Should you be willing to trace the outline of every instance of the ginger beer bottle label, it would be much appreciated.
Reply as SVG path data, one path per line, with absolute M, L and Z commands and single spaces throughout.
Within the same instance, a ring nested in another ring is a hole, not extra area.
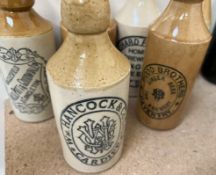
M 53 37 L 53 32 L 49 32 L 40 36 L 26 37 L 0 37 L 0 67 L 4 78 L 5 86 L 12 104 L 14 111 L 18 118 L 28 121 L 39 121 L 51 117 L 52 113 L 51 102 L 49 93 L 45 67 L 48 58 L 54 53 L 55 49 Z
M 142 36 L 128 36 L 120 39 L 118 44 L 118 48 L 129 60 L 131 64 L 131 70 L 130 89 L 130 95 L 131 97 L 135 97 L 138 95 L 138 91 L 142 74 L 142 68 L 144 57 L 144 53 L 146 45 L 146 43 L 147 35 L 146 37 Z
M 73 166 L 77 169 L 81 169 L 85 172 L 91 172 L 95 171 L 95 167 L 99 171 L 107 168 L 113 165 L 119 158 L 121 154 L 123 146 L 127 112 L 128 107 L 129 75 L 120 82 L 114 85 L 97 90 L 71 89 L 66 89 L 56 84 L 54 79 L 50 76 L 48 71 L 48 78 L 50 90 L 52 93 L 52 101 L 55 102 L 57 101 L 62 102 L 57 105 L 54 102 L 54 111 L 59 132 L 63 145 L 65 158 L 68 163 L 73 162 Z

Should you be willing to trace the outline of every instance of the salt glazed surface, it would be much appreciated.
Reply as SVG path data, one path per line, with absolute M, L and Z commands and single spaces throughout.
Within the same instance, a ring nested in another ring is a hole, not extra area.
M 58 131 L 60 136 L 65 160 L 72 167 L 78 171 L 88 173 L 95 173 L 103 171 L 113 166 L 120 158 L 123 146 L 128 104 L 129 78 L 130 76 L 130 65 L 128 61 L 113 45 L 108 35 L 107 30 L 110 23 L 110 12 L 108 0 L 100 1 L 93 0 L 84 2 L 71 0 L 62 0 L 62 23 L 68 31 L 67 36 L 62 46 L 57 52 L 49 61 L 47 67 L 47 72 L 49 85 Z

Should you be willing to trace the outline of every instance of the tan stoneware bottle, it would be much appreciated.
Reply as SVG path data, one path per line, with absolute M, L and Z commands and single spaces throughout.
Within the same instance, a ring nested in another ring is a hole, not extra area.
M 114 45 L 116 45 L 117 33 L 117 24 L 115 20 L 113 19 L 111 19 L 110 22 L 109 26 L 107 30 L 107 31 L 109 35 L 110 39 Z M 66 28 L 63 24 L 62 21 L 60 25 L 61 31 L 62 42 L 63 41 L 64 41 L 66 37 L 68 32 Z
M 114 46 L 110 40 L 106 31 L 110 22 L 110 9 L 108 0 L 87 0 L 83 1 L 71 0 L 62 0 L 62 22 L 65 27 L 69 31 L 63 44 L 57 52 L 49 61 L 47 67 L 48 78 L 54 112 L 58 130 L 61 140 L 64 156 L 69 165 L 78 171 L 88 173 L 95 173 L 103 171 L 114 165 L 120 158 L 123 146 L 124 134 L 128 103 L 130 65 L 128 61 Z
M 117 46 L 120 51 L 130 60 L 131 64 L 131 70 L 130 91 L 130 97 L 138 97 L 140 83 L 142 71 L 142 67 L 144 58 L 144 55 L 149 28 L 155 21 L 159 17 L 160 13 L 155 0 L 127 0 L 124 6 L 118 13 L 115 18 L 117 22 L 118 26 L 118 42 Z
M 211 22 L 212 18 L 211 11 L 212 13 L 211 7 L 212 9 L 211 0 L 204 0 L 203 3 L 203 11 L 204 17 L 206 24 L 209 29 L 211 28 Z
M 53 114 L 51 105 L 51 101 L 48 89 L 48 85 L 45 70 L 45 66 L 48 59 L 50 57 L 55 53 L 55 47 L 54 36 L 52 27 L 50 23 L 39 16 L 32 8 L 35 0 L 1 0 L 0 3 L 0 67 L 8 94 L 14 111 L 18 118 L 26 122 L 39 122 L 53 117 Z
M 199 71 L 211 38 L 211 36 L 204 22 L 202 11 L 202 0 L 172 0 L 168 7 L 159 19 L 154 24 L 150 29 L 149 36 L 143 69 L 142 80 L 140 90 L 138 105 L 138 116 L 141 122 L 152 128 L 162 130 L 171 129 L 177 126 L 182 119 L 182 113 L 189 96 L 190 96 L 193 85 Z

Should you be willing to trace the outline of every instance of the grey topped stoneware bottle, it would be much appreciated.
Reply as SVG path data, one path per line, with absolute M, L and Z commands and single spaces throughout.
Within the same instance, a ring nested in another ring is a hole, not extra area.
M 78 171 L 88 173 L 95 173 L 103 171 L 113 166 L 120 158 L 123 146 L 124 135 L 128 103 L 128 98 L 130 67 L 129 63 L 125 57 L 113 46 L 106 31 L 110 22 L 110 9 L 108 0 L 86 0 L 82 1 L 74 0 L 62 0 L 62 21 L 68 32 L 67 36 L 62 46 L 50 60 L 47 66 L 47 72 L 52 101 L 54 109 L 55 117 L 62 145 L 65 160 L 72 167 Z

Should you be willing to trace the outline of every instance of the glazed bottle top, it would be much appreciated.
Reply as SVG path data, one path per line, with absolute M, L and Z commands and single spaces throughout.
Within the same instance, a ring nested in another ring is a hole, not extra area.
M 108 28 L 110 21 L 110 14 L 109 1 L 107 0 L 62 0 L 61 8 L 62 20 L 64 26 L 71 32 L 79 34 L 94 34 L 103 32 Z
M 0 0 L 0 35 L 3 36 L 29 36 L 38 35 L 52 30 L 52 25 L 41 17 L 31 8 L 34 4 L 34 0 Z
M 56 53 L 49 61 L 47 67 L 48 72 L 52 77 L 54 82 L 60 86 L 66 88 L 70 88 L 92 90 L 100 88 L 107 88 L 116 84 L 128 77 L 130 72 L 130 65 L 128 61 L 112 44 L 106 31 L 110 22 L 110 15 L 109 0 L 62 0 L 62 14 L 64 26 L 69 30 L 67 37 L 61 48 Z
M 160 14 L 160 10 L 159 10 L 155 1 L 156 0 L 127 0 L 124 6 L 118 13 L 116 17 L 117 21 L 121 23 L 121 24 L 138 27 L 144 27 L 148 28 L 159 16 Z
M 4 9 L 8 9 L 14 11 L 20 11 L 25 10 L 31 8 L 34 4 L 34 0 L 1 0 L 0 3 L 0 8 Z
M 194 44 L 202 42 L 209 41 L 211 37 L 211 36 L 205 23 L 202 11 L 202 4 L 203 0 L 171 0 L 171 1 L 164 13 L 161 16 L 154 24 L 151 28 L 150 30 L 160 37 L 169 40 L 186 43 L 194 43 Z
M 118 52 L 111 42 L 107 33 L 105 32 L 95 35 L 80 35 L 69 33 L 65 41 L 62 46 L 50 60 L 49 60 L 47 68 L 48 71 L 53 78 L 56 84 L 65 88 L 71 88 L 92 90 L 97 89 L 100 87 L 107 88 L 114 85 L 125 78 L 129 73 L 130 69 L 130 65 L 127 59 L 124 58 L 120 52 Z

